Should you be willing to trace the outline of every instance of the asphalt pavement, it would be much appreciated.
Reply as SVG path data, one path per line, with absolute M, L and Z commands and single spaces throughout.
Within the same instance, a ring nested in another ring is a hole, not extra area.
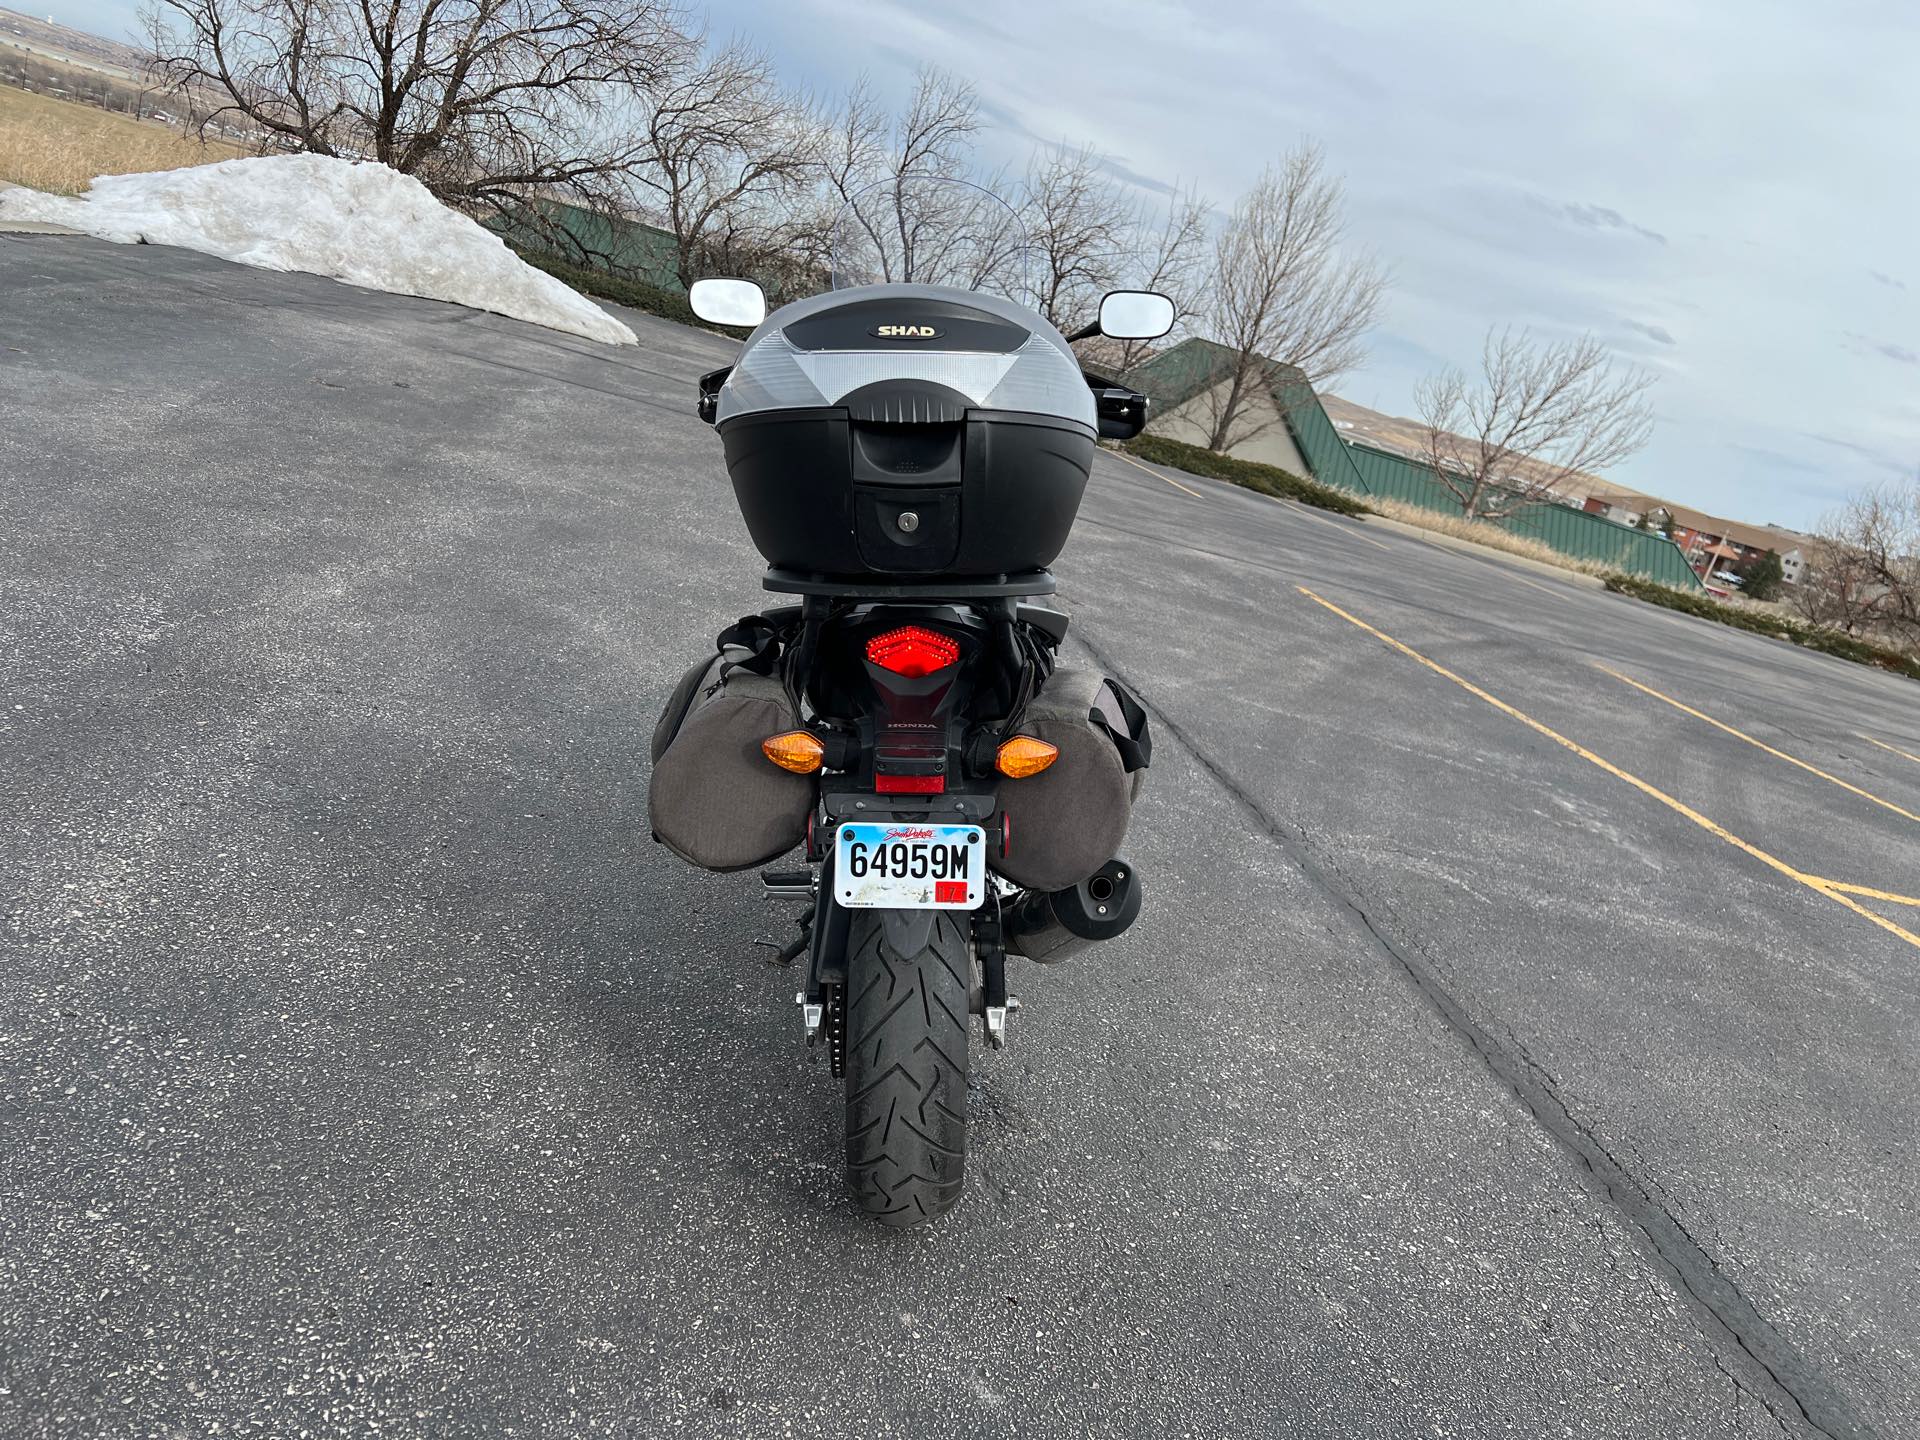
M 976 1055 L 969 1199 L 940 1226 L 899 1234 L 863 1223 L 842 1195 L 837 1094 L 770 957 L 792 927 L 747 878 L 695 873 L 646 836 L 647 737 L 667 688 L 721 625 L 765 602 L 712 433 L 693 416 L 693 378 L 731 352 L 721 339 L 622 311 L 643 343 L 619 351 L 503 319 L 159 248 L 0 236 L 0 1429 L 7 1436 L 1885 1436 L 1920 1434 L 1920 1047 L 1920 686 L 1400 533 L 1103 455 L 1059 575 L 1075 654 L 1128 679 L 1149 703 L 1160 742 L 1129 845 L 1148 903 L 1126 940 L 1056 968 L 1018 967 L 1012 1047 Z

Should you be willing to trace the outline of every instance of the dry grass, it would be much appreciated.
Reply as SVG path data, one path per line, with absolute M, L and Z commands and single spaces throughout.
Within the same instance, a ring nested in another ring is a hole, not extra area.
M 217 141 L 204 144 L 157 122 L 139 120 L 69 101 L 0 85 L 0 180 L 63 194 L 80 194 L 97 175 L 159 171 L 234 158 L 249 153 L 237 145 Z
M 1369 496 L 1366 503 L 1372 509 L 1389 518 L 1412 526 L 1578 573 L 1603 578 L 1615 572 L 1615 568 L 1570 557 L 1539 541 L 1513 534 L 1495 525 L 1468 520 L 1388 498 Z

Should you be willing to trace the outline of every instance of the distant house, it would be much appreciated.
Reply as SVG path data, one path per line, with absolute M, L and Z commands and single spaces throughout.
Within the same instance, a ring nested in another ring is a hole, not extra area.
M 1780 556 L 1783 582 L 1792 585 L 1803 581 L 1813 541 L 1803 534 L 1775 526 L 1759 526 L 1724 519 L 1634 491 L 1615 488 L 1587 495 L 1584 509 L 1629 524 L 1639 524 L 1643 516 L 1651 514 L 1670 527 L 1668 534 L 1687 556 L 1690 565 L 1704 578 L 1721 569 L 1737 570 L 1759 559 L 1770 549 Z
M 1238 357 L 1234 350 L 1204 339 L 1190 338 L 1153 356 L 1126 374 L 1126 383 L 1150 397 L 1148 432 L 1190 444 L 1206 447 L 1211 437 L 1214 408 L 1224 397 Z M 1257 432 L 1228 450 L 1234 457 L 1272 465 L 1307 478 L 1314 473 L 1285 422 L 1286 395 L 1307 385 L 1305 376 L 1292 366 L 1261 359 L 1253 392 L 1245 401 L 1235 428 Z

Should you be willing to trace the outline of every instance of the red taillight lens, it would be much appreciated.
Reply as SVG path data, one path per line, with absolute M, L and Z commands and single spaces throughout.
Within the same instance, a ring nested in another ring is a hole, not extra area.
M 954 664 L 959 658 L 960 648 L 958 642 L 945 634 L 918 626 L 904 626 L 869 639 L 866 649 L 867 660 L 905 678 L 922 678 Z
M 878 774 L 875 778 L 875 791 L 880 794 L 944 794 L 945 778 L 942 774 Z

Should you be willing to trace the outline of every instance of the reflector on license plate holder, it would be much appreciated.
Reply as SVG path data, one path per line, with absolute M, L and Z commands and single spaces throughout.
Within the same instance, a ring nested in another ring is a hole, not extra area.
M 834 887 L 838 903 L 855 908 L 934 909 L 974 909 L 984 898 L 986 871 L 985 831 L 978 825 L 861 822 L 840 825 L 835 842 Z

